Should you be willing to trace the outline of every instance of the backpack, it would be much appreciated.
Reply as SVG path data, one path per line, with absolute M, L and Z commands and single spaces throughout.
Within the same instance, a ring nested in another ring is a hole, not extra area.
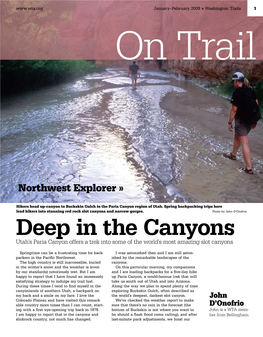
M 251 87 L 244 87 L 242 88 L 243 94 L 243 104 L 239 112 L 239 117 L 241 121 L 245 124 L 252 125 L 257 124 L 257 122 L 261 119 L 261 115 L 259 107 L 253 96 L 253 88 Z

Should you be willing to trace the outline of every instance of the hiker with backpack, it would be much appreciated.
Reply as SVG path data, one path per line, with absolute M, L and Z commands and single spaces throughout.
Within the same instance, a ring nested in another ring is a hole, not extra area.
M 232 82 L 234 85 L 235 89 L 232 95 L 230 103 L 232 104 L 229 116 L 228 125 L 229 132 L 233 132 L 233 121 L 235 121 L 233 147 L 232 152 L 224 154 L 224 158 L 225 157 L 232 160 L 236 160 L 236 155 L 241 144 L 244 159 L 246 166 L 243 170 L 248 174 L 253 174 L 251 163 L 251 155 L 249 145 L 248 135 L 251 130 L 255 128 L 258 121 L 261 117 L 259 110 L 258 104 L 258 100 L 255 92 L 250 85 L 248 81 L 241 72 L 236 72 L 232 78 Z

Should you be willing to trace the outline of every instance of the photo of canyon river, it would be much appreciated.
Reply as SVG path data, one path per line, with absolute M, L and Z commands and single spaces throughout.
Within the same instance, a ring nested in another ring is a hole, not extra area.
M 233 134 L 228 131 L 228 118 L 231 105 L 228 98 L 214 94 L 193 82 L 185 79 L 179 80 L 174 76 L 162 71 L 141 71 L 137 90 L 132 90 L 128 70 L 123 68 L 108 68 L 104 72 L 89 74 L 67 83 L 57 85 L 35 91 L 16 95 L 2 101 L 1 160 L 1 202 L 10 203 L 120 203 L 177 202 L 190 203 L 194 202 L 229 203 L 255 203 L 263 201 L 263 124 L 260 120 L 256 128 L 250 132 L 249 137 L 254 176 L 246 174 L 241 170 L 245 166 L 240 149 L 236 162 L 223 157 L 223 153 L 232 151 Z M 29 188 L 42 184 L 46 186 L 70 186 L 67 191 L 34 191 Z M 74 186 L 117 186 L 104 191 L 74 190 Z M 19 185 L 30 187 L 23 191 Z

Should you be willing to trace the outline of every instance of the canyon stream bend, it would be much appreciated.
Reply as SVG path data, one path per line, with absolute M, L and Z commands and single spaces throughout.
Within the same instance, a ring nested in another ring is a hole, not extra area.
M 228 131 L 228 117 L 231 106 L 228 99 L 210 92 L 190 81 L 180 80 L 164 72 L 142 71 L 137 90 L 132 90 L 131 82 L 126 69 L 108 68 L 104 72 L 86 75 L 69 83 L 57 85 L 32 92 L 24 93 L 2 101 L 1 176 L 1 202 L 21 203 L 72 203 L 114 203 L 183 202 L 244 203 L 263 202 L 263 124 L 261 120 L 249 136 L 254 175 L 245 174 L 241 169 L 245 166 L 240 149 L 236 162 L 225 158 L 221 154 L 231 151 L 233 134 Z M 64 192 L 19 190 L 19 184 L 25 186 L 71 186 L 71 190 Z M 115 191 L 95 192 L 73 191 L 74 184 L 78 186 L 117 186 Z

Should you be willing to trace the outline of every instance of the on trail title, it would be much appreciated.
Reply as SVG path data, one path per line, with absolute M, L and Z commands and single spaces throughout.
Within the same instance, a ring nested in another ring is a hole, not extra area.
M 216 49 L 215 57 L 219 60 L 257 60 L 253 55 L 253 31 L 246 31 L 246 37 L 248 37 L 249 49 L 249 56 L 244 58 L 243 47 L 243 39 L 237 39 L 234 44 L 228 39 L 220 39 L 218 42 L 214 39 L 201 39 L 201 31 L 178 31 L 177 38 L 178 42 L 185 38 L 187 41 L 187 49 L 184 54 L 188 55 L 182 58 L 185 60 L 195 60 L 194 53 L 192 50 L 192 40 L 199 41 L 203 43 L 204 51 L 204 57 L 202 57 L 202 60 L 211 60 L 214 58 L 209 54 L 210 48 L 209 50 L 210 45 L 215 45 L 220 48 Z M 165 60 L 168 58 L 164 57 L 164 47 L 163 42 L 159 39 L 149 40 L 142 40 L 141 36 L 137 32 L 133 31 L 126 31 L 119 35 L 117 42 L 117 51 L 120 57 L 126 60 L 131 60 L 139 58 L 143 50 L 143 41 L 147 44 L 147 57 L 144 57 L 145 60 L 151 60 L 155 59 L 151 56 L 151 45 L 154 43 L 159 43 L 160 51 L 160 55 L 156 60 Z M 136 36 L 138 40 L 139 44 L 139 48 L 137 54 L 128 56 L 123 54 L 121 50 L 121 41 L 123 37 L 128 34 L 132 34 Z M 233 57 L 233 49 L 238 49 L 239 53 L 239 57 Z M 242 37 L 244 32 L 238 32 L 239 36 Z M 224 57 L 219 55 L 225 53 Z

